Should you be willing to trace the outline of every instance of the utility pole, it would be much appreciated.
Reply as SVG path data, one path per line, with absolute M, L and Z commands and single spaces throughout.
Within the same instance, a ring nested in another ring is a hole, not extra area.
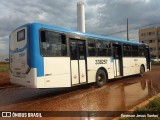
M 127 19 L 127 39 L 129 42 L 129 34 L 128 23 L 128 17 Z

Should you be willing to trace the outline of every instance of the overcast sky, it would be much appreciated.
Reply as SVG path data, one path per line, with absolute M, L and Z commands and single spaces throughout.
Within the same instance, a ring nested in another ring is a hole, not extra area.
M 129 28 L 131 29 L 143 26 L 154 23 L 160 23 L 160 0 L 102 0 L 85 0 L 85 4 L 86 12 L 85 11 L 86 19 L 86 32 L 95 34 L 104 35 L 110 35 L 111 37 L 115 37 L 119 38 L 126 39 L 126 32 L 122 32 L 118 34 L 111 34 L 113 33 L 126 30 L 126 19 L 129 18 Z M 38 22 L 42 23 L 70 29 L 76 30 L 77 24 L 77 0 L 19 0 L 0 0 L 0 39 L 0 55 L 8 54 L 9 44 L 9 34 L 16 28 L 24 24 L 34 22 Z M 138 30 L 130 30 L 130 39 L 138 42 Z

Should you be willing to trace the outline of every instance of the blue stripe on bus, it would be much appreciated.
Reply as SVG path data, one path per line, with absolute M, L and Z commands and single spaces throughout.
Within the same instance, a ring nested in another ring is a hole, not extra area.
M 41 25 L 39 24 L 34 23 L 36 24 L 32 24 L 28 25 L 30 26 L 30 42 L 29 40 L 30 44 L 30 50 L 31 64 L 31 68 L 37 68 L 37 77 L 45 76 L 44 75 L 44 59 L 41 55 L 40 53 L 39 34 L 39 30 L 41 29 Z
M 16 53 L 23 52 L 26 48 L 27 50 L 27 43 L 24 47 L 16 50 L 10 50 L 10 53 Z
M 29 38 L 30 33 L 30 29 L 28 24 L 27 26 L 27 64 L 29 67 L 30 69 L 31 67 L 31 66 L 30 62 L 31 64 L 30 60 L 31 62 L 30 54 L 30 46 L 29 48 L 30 44 L 29 46 L 30 42 L 29 40 L 30 36 Z
M 130 41 L 123 39 L 114 38 L 110 37 L 97 35 L 85 33 L 79 32 L 72 30 L 65 29 L 53 26 L 52 26 L 41 24 L 43 27 L 43 28 L 55 30 L 60 32 L 64 32 L 74 34 L 82 35 L 88 37 L 92 37 L 93 38 L 106 40 L 110 41 L 119 42 L 133 44 L 141 45 L 145 43 L 133 42 L 135 41 Z

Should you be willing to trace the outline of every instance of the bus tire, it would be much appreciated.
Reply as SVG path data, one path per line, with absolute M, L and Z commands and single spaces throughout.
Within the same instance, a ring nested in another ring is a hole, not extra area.
M 139 74 L 142 78 L 144 75 L 145 69 L 143 65 L 141 65 L 140 70 L 140 74 Z
M 105 85 L 107 79 L 106 72 L 104 70 L 100 69 L 97 71 L 96 78 L 96 85 L 97 87 L 101 87 Z

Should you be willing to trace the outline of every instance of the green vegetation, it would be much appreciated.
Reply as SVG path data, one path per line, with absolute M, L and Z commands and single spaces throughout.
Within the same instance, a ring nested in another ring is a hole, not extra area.
M 160 65 L 160 62 L 155 61 L 151 61 L 151 65 Z
M 9 64 L 7 63 L 0 63 L 0 72 L 7 72 L 9 69 Z
M 153 115 L 158 115 L 158 114 L 160 110 L 160 97 L 155 99 L 154 100 L 149 102 L 149 104 L 144 107 L 140 108 L 139 108 L 132 113 L 132 115 L 138 115 L 136 114 L 141 115 L 146 115 L 147 116 L 147 114 L 151 115 L 155 114 Z M 135 117 L 130 118 L 132 117 L 129 118 L 122 118 L 119 120 L 160 120 L 160 115 L 160 113 L 159 116 L 158 116 L 159 118 L 155 117 L 138 117 L 137 118 Z

